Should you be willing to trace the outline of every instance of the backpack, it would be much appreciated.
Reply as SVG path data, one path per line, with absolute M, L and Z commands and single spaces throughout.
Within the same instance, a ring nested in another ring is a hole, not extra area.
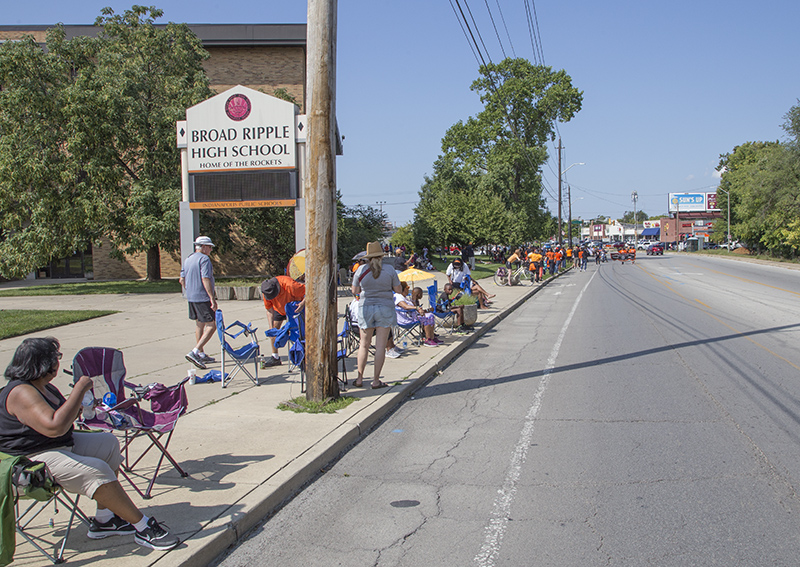
M 17 488 L 19 496 L 45 502 L 51 499 L 56 489 L 56 483 L 52 475 L 44 462 L 30 460 L 26 457 L 20 457 L 17 462 L 12 468 L 12 482 Z

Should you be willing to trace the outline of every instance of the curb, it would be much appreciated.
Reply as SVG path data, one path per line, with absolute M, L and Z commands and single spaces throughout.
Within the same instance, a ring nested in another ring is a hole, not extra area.
M 379 424 L 408 398 L 426 385 L 442 370 L 487 332 L 551 282 L 572 269 L 568 269 L 549 278 L 514 301 L 506 308 L 484 321 L 476 331 L 437 357 L 415 378 L 405 378 L 401 384 L 392 386 L 383 394 L 375 398 L 297 458 L 235 502 L 231 502 L 230 506 L 240 505 L 235 521 L 219 518 L 209 522 L 184 539 L 180 547 L 158 557 L 148 565 L 157 565 L 161 567 L 194 567 L 211 564 L 230 548 L 240 542 L 243 537 L 257 525 L 275 512 L 297 494 L 303 487 L 322 473 L 327 465 L 336 459 L 346 450 L 358 443 L 368 432 Z

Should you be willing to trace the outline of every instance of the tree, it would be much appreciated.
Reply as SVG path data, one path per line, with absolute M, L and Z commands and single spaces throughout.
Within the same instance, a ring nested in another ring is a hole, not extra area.
M 341 194 L 337 194 L 337 242 L 338 262 L 342 267 L 351 263 L 354 256 L 359 252 L 364 251 L 368 242 L 378 241 L 383 237 L 386 218 L 386 213 L 372 207 L 360 205 L 348 207 L 341 202 Z
M 85 37 L 65 42 L 63 29 L 57 27 L 49 30 L 47 37 L 48 50 L 42 50 L 31 36 L 20 41 L 0 43 L 0 184 L 0 275 L 9 278 L 20 277 L 50 262 L 53 257 L 65 256 L 83 248 L 102 232 L 98 229 L 103 221 L 98 200 L 85 171 L 69 152 L 74 129 L 71 117 L 73 74 L 90 66 L 93 53 Z
M 46 50 L 41 50 L 32 39 L 5 43 L 0 50 L 0 136 L 0 198 L 3 241 L 0 245 L 0 269 L 5 276 L 19 276 L 56 257 L 79 249 L 102 236 L 109 237 L 114 254 L 147 252 L 149 279 L 160 279 L 159 249 L 174 250 L 178 245 L 178 202 L 180 198 L 180 161 L 174 138 L 175 122 L 185 116 L 185 109 L 211 96 L 202 62 L 208 55 L 186 25 L 170 23 L 159 29 L 152 24 L 163 14 L 159 9 L 134 6 L 120 17 L 107 7 L 95 23 L 102 29 L 97 38 L 79 37 L 66 41 L 63 29 L 57 26 L 48 32 Z
M 180 199 L 180 158 L 174 142 L 175 122 L 185 117 L 185 109 L 212 96 L 202 64 L 208 57 L 199 40 L 185 24 L 168 23 L 164 28 L 154 27 L 154 21 L 164 13 L 153 7 L 134 6 L 119 16 L 107 7 L 94 24 L 103 29 L 97 39 L 96 65 L 77 80 L 78 113 L 83 122 L 78 132 L 82 137 L 75 153 L 92 171 L 91 180 L 106 191 L 106 232 L 116 253 L 147 252 L 147 276 L 149 280 L 160 279 L 160 249 L 175 250 L 178 246 L 178 203 Z
M 648 220 L 648 215 L 643 211 L 637 210 L 634 217 L 634 211 L 626 211 L 623 216 L 619 219 L 621 223 L 630 224 L 636 223 L 641 224 L 646 220 Z
M 554 139 L 554 122 L 568 122 L 581 107 L 582 93 L 572 86 L 570 77 L 562 70 L 555 72 L 549 67 L 532 65 L 528 60 L 508 58 L 498 64 L 491 64 L 480 67 L 480 76 L 470 87 L 480 94 L 485 109 L 465 122 L 459 121 L 448 130 L 442 141 L 443 154 L 434 166 L 434 175 L 426 180 L 420 193 L 421 199 L 415 218 L 415 227 L 422 238 L 435 233 L 442 241 L 463 242 L 470 240 L 504 242 L 532 240 L 544 236 L 550 218 L 541 195 L 542 187 L 540 169 L 547 159 L 546 142 Z M 490 223 L 482 223 L 479 238 L 470 234 L 473 219 L 481 218 L 482 207 L 493 217 Z

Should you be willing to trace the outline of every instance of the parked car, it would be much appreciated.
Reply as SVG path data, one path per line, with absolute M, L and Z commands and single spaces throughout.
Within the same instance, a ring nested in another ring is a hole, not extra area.
M 662 244 L 658 243 L 654 243 L 649 246 L 646 251 L 646 255 L 663 255 L 664 248 Z

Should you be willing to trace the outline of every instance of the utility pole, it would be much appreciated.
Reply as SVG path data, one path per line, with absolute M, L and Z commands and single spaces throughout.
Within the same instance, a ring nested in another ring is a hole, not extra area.
M 307 91 L 306 111 L 308 124 L 306 177 L 305 181 L 307 246 L 306 257 L 306 353 L 304 363 L 307 376 L 307 400 L 314 401 L 339 397 L 336 356 L 337 314 L 336 274 L 337 238 L 335 195 L 336 191 L 335 162 L 335 115 L 337 0 L 308 0 L 307 31 Z
M 559 136 L 558 155 L 558 173 L 559 171 L 558 180 L 558 238 L 559 246 L 562 246 L 563 242 L 562 233 L 562 185 L 561 152 L 562 148 L 561 143 L 561 139 Z
M 573 243 L 572 238 L 572 228 L 571 205 L 571 186 L 567 183 L 568 201 L 568 247 L 572 247 Z
M 638 237 L 637 230 L 638 226 L 636 213 L 637 209 L 636 207 L 637 205 L 638 193 L 634 190 L 631 195 L 633 203 L 634 228 L 634 248 L 638 248 Z

